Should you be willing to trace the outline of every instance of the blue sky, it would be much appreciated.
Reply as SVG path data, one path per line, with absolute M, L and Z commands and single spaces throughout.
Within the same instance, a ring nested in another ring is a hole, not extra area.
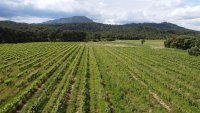
M 10 20 L 18 22 L 34 23 L 38 23 L 53 19 L 74 16 L 86 16 L 94 20 L 94 21 L 109 24 L 122 24 L 136 22 L 154 22 L 158 23 L 164 21 L 174 23 L 184 27 L 196 30 L 200 30 L 200 0 L 1 0 L 0 5 L 0 20 Z
M 185 0 L 186 3 L 190 5 L 195 5 L 200 4 L 200 0 Z

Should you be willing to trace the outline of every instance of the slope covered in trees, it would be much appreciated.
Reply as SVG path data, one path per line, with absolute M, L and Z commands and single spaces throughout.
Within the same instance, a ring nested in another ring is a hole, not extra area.
M 188 50 L 188 52 L 190 55 L 194 55 L 196 56 L 200 55 L 200 38 L 190 36 L 186 36 L 182 35 L 182 36 L 175 37 L 167 39 L 164 43 L 165 45 L 165 47 L 170 48 L 175 48 L 179 49 Z
M 178 26 L 173 24 L 167 23 L 162 23 L 158 24 L 152 23 L 134 24 L 118 25 L 110 25 L 98 23 L 79 23 L 57 24 L 35 24 L 17 23 L 9 21 L 2 21 L 4 22 L 0 22 L 0 43 L 31 42 L 57 41 L 87 41 L 92 40 L 96 41 L 103 40 L 114 40 L 118 39 L 123 40 L 127 40 L 148 39 L 166 39 L 170 37 L 173 37 L 181 35 L 193 36 L 198 37 L 200 36 L 200 32 L 187 29 Z
M 52 20 L 46 21 L 48 22 L 43 22 L 43 24 L 56 24 L 71 23 L 93 23 L 93 20 L 90 19 L 84 16 L 74 16 L 72 17 L 64 18 Z

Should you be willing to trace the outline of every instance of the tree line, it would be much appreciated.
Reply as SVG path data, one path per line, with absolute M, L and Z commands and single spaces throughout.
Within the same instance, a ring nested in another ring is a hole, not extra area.
M 188 54 L 190 55 L 199 56 L 200 54 L 200 38 L 199 38 L 192 36 L 182 35 L 180 36 L 175 37 L 171 38 L 168 38 L 164 43 L 165 47 L 170 48 L 175 48 L 179 49 L 188 50 Z
M 0 43 L 12 43 L 29 42 L 40 42 L 57 41 L 62 41 L 73 42 L 82 41 L 86 41 L 87 35 L 87 33 L 82 31 L 72 31 L 66 30 L 52 29 L 42 28 L 34 30 L 28 30 L 5 28 L 0 27 Z
M 126 40 L 130 40 L 151 39 L 167 39 L 171 37 L 177 37 L 181 35 L 193 36 L 195 37 L 200 36 L 200 32 L 195 31 L 186 29 L 165 23 L 160 25 L 146 24 L 141 24 L 119 25 L 109 25 L 97 23 L 80 23 L 58 24 L 26 24 L 18 23 L 7 21 L 3 22 L 0 22 L 0 43 L 8 43 L 29 42 L 36 42 L 57 41 L 101 41 Z M 171 26 L 167 28 L 166 26 Z

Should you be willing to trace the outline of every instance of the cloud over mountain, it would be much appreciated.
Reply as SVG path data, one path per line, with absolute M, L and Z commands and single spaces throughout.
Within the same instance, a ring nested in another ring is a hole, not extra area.
M 34 23 L 41 22 L 51 19 L 66 17 L 75 16 L 86 16 L 92 19 L 97 22 L 107 23 L 112 24 L 121 24 L 135 22 L 161 22 L 166 21 L 174 23 L 188 28 L 200 30 L 200 3 L 192 3 L 195 1 L 183 0 L 1 0 L 0 5 L 0 20 L 4 20 L 7 19 L 22 22 Z

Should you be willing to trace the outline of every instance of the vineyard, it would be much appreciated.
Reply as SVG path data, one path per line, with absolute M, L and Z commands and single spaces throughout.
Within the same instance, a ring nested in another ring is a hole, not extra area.
M 175 49 L 165 49 L 163 46 L 163 41 L 148 41 L 142 46 L 139 41 L 116 41 L 112 42 L 89 42 L 85 43 L 73 42 L 46 42 L 15 44 L 0 44 L 0 113 L 132 113 L 134 112 L 139 113 L 143 112 L 162 113 L 168 112 L 179 113 L 200 113 L 200 57 L 189 56 L 186 51 Z

